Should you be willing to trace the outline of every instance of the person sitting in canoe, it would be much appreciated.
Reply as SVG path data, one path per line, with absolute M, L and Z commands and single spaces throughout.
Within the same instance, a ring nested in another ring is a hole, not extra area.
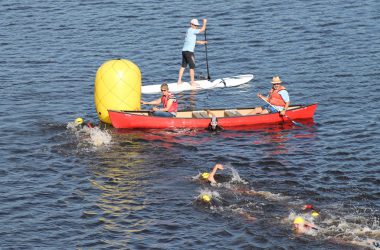
M 212 115 L 211 121 L 210 122 L 207 128 L 205 129 L 211 132 L 218 132 L 224 129 L 222 127 L 218 125 L 218 121 L 216 116 L 209 110 L 207 110 L 207 113 Z
M 177 100 L 176 99 L 174 95 L 170 92 L 169 91 L 168 85 L 164 82 L 161 86 L 161 88 L 162 96 L 159 98 L 155 100 L 148 102 L 142 100 L 141 102 L 142 104 L 151 105 L 156 105 L 156 106 L 162 103 L 163 104 L 163 108 L 154 107 L 152 108 L 154 117 L 155 116 L 168 117 L 175 117 L 177 112 L 178 106 Z
M 266 114 L 280 112 L 281 115 L 285 115 L 285 113 L 289 106 L 290 102 L 290 100 L 288 92 L 285 87 L 281 85 L 282 82 L 279 76 L 274 76 L 272 79 L 272 88 L 270 91 L 268 96 L 266 97 L 258 93 L 257 96 L 262 99 L 269 104 L 265 104 L 267 105 L 257 107 L 252 111 L 248 114 L 250 115 L 257 114 Z

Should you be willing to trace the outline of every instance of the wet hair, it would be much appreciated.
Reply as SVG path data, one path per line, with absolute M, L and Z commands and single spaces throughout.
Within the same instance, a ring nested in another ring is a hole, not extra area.
M 211 120 L 207 128 L 208 131 L 220 131 L 223 129 L 218 125 L 218 121 L 217 117 L 213 116 L 211 119 Z

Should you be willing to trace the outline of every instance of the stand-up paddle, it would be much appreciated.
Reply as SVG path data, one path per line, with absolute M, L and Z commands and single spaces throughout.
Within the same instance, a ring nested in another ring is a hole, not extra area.
M 207 75 L 207 79 L 210 81 L 211 78 L 209 72 L 208 61 L 207 46 L 207 39 L 206 30 L 204 31 L 205 43 L 206 41 L 205 46 L 206 63 Z
M 304 125 L 295 121 L 285 114 L 283 115 L 290 120 L 293 124 L 297 126 L 301 126 L 303 127 Z M 279 112 L 280 112 L 280 111 L 266 100 L 262 97 L 259 97 L 263 100 L 273 108 Z

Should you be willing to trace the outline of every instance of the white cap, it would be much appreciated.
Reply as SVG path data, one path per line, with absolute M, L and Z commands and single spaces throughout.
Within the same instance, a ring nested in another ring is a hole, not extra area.
M 200 25 L 198 21 L 198 19 L 192 19 L 190 23 L 194 25 L 199 26 Z

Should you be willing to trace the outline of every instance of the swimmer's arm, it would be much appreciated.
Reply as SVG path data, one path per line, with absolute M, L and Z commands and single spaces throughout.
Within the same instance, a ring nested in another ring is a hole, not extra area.
M 212 183 L 216 183 L 215 178 L 214 180 L 214 176 L 216 172 L 218 169 L 222 170 L 224 169 L 222 164 L 216 164 L 213 168 L 209 175 L 208 180 Z
M 306 225 L 304 226 L 310 227 L 310 228 L 315 230 L 319 230 L 317 226 L 312 223 L 308 222 L 304 224 Z

